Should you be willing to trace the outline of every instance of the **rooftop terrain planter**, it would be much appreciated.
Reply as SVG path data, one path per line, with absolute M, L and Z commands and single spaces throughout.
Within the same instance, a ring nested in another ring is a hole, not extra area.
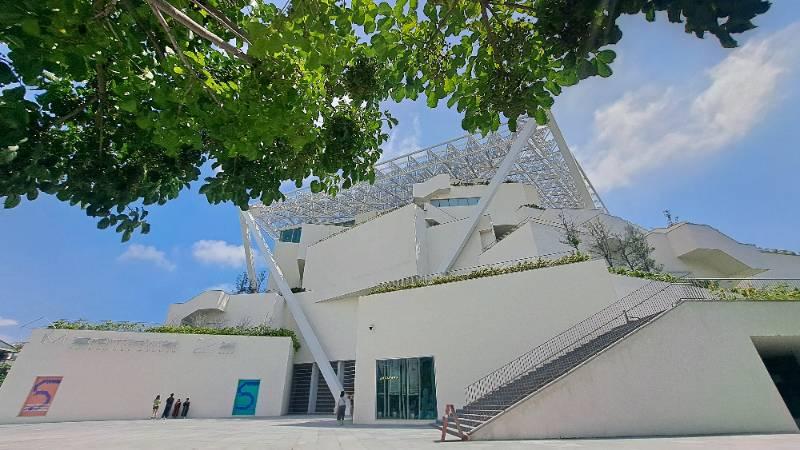
M 51 329 L 82 330 L 127 332 L 162 333 L 189 334 L 224 335 L 249 336 L 282 337 L 291 337 L 295 352 L 300 349 L 300 341 L 292 330 L 284 328 L 274 328 L 264 325 L 259 325 L 251 327 L 223 327 L 219 328 L 182 325 L 163 325 L 153 326 L 139 322 L 122 322 L 106 321 L 98 323 L 93 323 L 83 320 L 70 321 L 66 320 L 57 320 L 47 327 Z
M 588 255 L 578 253 L 551 260 L 539 258 L 532 261 L 525 261 L 509 266 L 481 268 L 465 274 L 447 274 L 436 276 L 429 278 L 420 278 L 409 281 L 399 281 L 380 284 L 371 290 L 368 295 L 384 293 L 421 287 L 430 286 L 466 280 L 506 274 L 524 271 L 551 267 L 587 261 L 591 259 Z

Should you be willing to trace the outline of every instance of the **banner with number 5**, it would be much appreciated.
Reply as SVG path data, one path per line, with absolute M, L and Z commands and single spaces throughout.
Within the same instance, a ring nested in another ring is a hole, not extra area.
M 238 382 L 233 408 L 232 415 L 255 415 L 255 411 L 260 383 L 258 379 L 254 380 L 240 379 Z
M 40 376 L 36 378 L 34 383 L 18 416 L 46 416 L 57 392 L 63 377 L 59 376 Z

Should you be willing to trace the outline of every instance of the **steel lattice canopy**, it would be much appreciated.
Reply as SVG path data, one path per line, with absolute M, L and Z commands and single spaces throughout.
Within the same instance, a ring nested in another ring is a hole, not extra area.
M 257 204 L 250 207 L 253 215 L 274 237 L 280 229 L 308 223 L 335 224 L 350 221 L 358 214 L 371 211 L 382 212 L 412 203 L 412 186 L 440 174 L 449 174 L 453 179 L 463 182 L 485 182 L 492 178 L 517 135 L 506 128 L 486 136 L 467 135 L 381 162 L 375 165 L 376 175 L 374 184 L 363 182 L 341 191 L 334 197 L 321 193 L 313 193 L 307 187 L 286 194 L 286 200 L 274 202 L 270 205 Z M 559 208 L 597 208 L 605 211 L 602 201 L 562 140 L 557 138 L 558 128 L 551 118 L 551 125 L 537 127 L 528 140 L 517 162 L 507 176 L 507 181 L 533 185 L 538 191 L 544 207 Z

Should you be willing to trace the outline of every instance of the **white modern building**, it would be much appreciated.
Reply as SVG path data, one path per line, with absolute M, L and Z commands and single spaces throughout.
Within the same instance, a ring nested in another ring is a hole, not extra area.
M 530 120 L 516 133 L 500 133 L 483 138 L 468 136 L 378 164 L 375 184 L 359 184 L 333 198 L 301 189 L 274 205 L 257 205 L 240 217 L 251 279 L 255 278 L 255 248 L 271 269 L 267 293 L 234 295 L 214 290 L 169 307 L 165 323 L 222 326 L 265 324 L 294 330 L 300 339 L 300 350 L 292 351 L 290 338 L 36 330 L 0 391 L 0 423 L 148 416 L 153 392 L 191 392 L 195 418 L 235 416 L 242 382 L 258 380 L 250 415 L 332 414 L 335 393 L 345 389 L 352 397 L 354 423 L 435 423 L 454 404 L 458 414 L 448 419 L 448 430 L 464 438 L 487 439 L 798 432 L 800 409 L 800 301 L 726 300 L 725 288 L 774 288 L 788 292 L 800 286 L 800 256 L 790 252 L 770 251 L 737 242 L 711 226 L 685 223 L 648 231 L 608 212 L 554 125 L 539 128 Z M 590 223 L 606 231 L 614 244 L 629 230 L 641 232 L 659 269 L 681 279 L 658 281 L 610 273 L 607 262 L 593 245 Z M 37 377 L 61 377 L 44 416 L 21 415 Z M 566 237 L 569 227 L 576 229 L 580 259 Z M 125 395 L 120 408 L 105 407 L 105 397 Z

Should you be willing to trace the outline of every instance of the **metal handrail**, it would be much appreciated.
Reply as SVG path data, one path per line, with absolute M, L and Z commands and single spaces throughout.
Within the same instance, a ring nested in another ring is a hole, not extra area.
M 560 358 L 567 357 L 568 365 L 580 363 L 587 353 L 572 355 L 573 361 L 567 355 L 603 335 L 630 323 L 635 320 L 649 319 L 672 309 L 687 300 L 715 301 L 730 300 L 729 290 L 717 289 L 718 285 L 709 283 L 718 282 L 736 282 L 736 288 L 758 286 L 789 286 L 800 291 L 800 279 L 772 278 L 688 278 L 678 282 L 652 281 L 642 286 L 591 316 L 576 324 L 540 345 L 532 349 L 475 381 L 466 387 L 466 401 L 468 405 L 520 379 L 532 371 Z M 514 389 L 514 393 L 527 394 L 525 385 Z M 601 351 L 600 346 L 592 351 Z
M 501 367 L 473 382 L 466 389 L 466 399 L 468 404 L 517 379 L 550 361 L 564 355 L 619 325 L 623 325 L 629 321 L 631 316 L 645 317 L 662 312 L 672 306 L 677 295 L 670 295 L 670 290 L 693 288 L 690 283 L 672 283 L 652 281 L 642 286 L 593 315 L 576 324 L 537 347 L 523 354 Z M 705 298 L 708 296 L 695 294 L 682 297 Z M 621 318 L 626 319 L 620 323 Z

